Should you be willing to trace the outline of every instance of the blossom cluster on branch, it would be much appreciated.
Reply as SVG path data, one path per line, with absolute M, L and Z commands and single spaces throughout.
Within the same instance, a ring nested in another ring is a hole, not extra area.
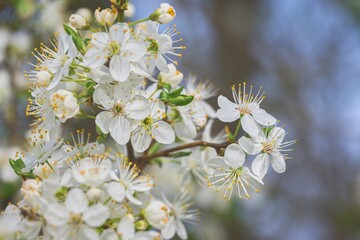
M 255 91 L 244 83 L 232 88 L 233 101 L 221 95 L 217 98 L 220 109 L 216 110 L 205 101 L 209 98 L 215 97 L 217 90 L 209 81 L 199 82 L 193 76 L 183 82 L 184 75 L 177 70 L 178 60 L 185 48 L 181 44 L 182 40 L 174 26 L 161 31 L 160 25 L 170 23 L 176 16 L 175 9 L 165 2 L 148 17 L 134 22 L 124 22 L 124 13 L 129 3 L 125 0 L 112 0 L 112 8 L 95 10 L 96 23 L 90 23 L 80 14 L 72 14 L 69 20 L 70 25 L 64 25 L 64 31 L 56 34 L 49 47 L 43 44 L 32 53 L 37 60 L 32 71 L 27 72 L 31 97 L 25 113 L 35 118 L 31 138 L 23 151 L 17 154 L 17 159 L 9 159 L 14 170 L 23 180 L 21 191 L 23 198 L 17 205 L 9 205 L 0 218 L 0 238 L 13 239 L 74 239 L 128 240 L 159 239 L 172 239 L 176 234 L 182 239 L 187 239 L 187 232 L 184 223 L 195 223 L 199 218 L 199 211 L 192 208 L 192 193 L 187 186 L 190 182 L 216 187 L 217 191 L 221 191 L 224 199 L 229 199 L 236 194 L 239 198 L 250 198 L 250 190 L 258 192 L 270 165 L 278 174 L 286 170 L 285 160 L 290 158 L 287 154 L 294 141 L 283 141 L 286 133 L 275 118 L 259 107 L 265 96 L 261 90 Z M 155 196 L 152 192 L 155 186 L 153 177 L 140 172 L 150 163 L 165 163 L 164 159 L 171 159 L 178 164 L 181 170 L 183 187 L 172 202 L 165 195 Z M 98 137 L 94 139 L 82 129 L 75 134 L 67 133 L 64 124 L 70 121 L 92 121 Z M 238 121 L 237 127 L 233 132 L 227 129 L 214 136 L 210 133 L 215 119 L 228 123 Z M 74 83 L 78 88 L 69 88 L 67 83 Z M 251 170 L 245 165 L 251 160 Z M 105 147 L 111 143 L 114 148 Z M 66 140 L 71 135 L 72 141 Z

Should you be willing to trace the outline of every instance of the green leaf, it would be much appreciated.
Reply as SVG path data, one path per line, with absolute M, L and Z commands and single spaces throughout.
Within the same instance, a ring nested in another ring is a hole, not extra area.
M 97 140 L 100 144 L 105 143 L 106 137 L 107 139 L 108 134 L 103 133 L 99 126 L 96 125 L 96 131 L 98 135 Z
M 24 169 L 26 167 L 25 164 L 21 158 L 20 158 L 16 160 L 10 159 L 9 158 L 9 162 L 14 171 L 19 177 L 24 178 L 33 179 L 37 177 L 32 171 L 28 172 L 23 172 L 22 169 Z
M 171 92 L 170 96 L 173 97 L 178 97 L 180 95 L 184 88 L 182 85 L 181 87 Z
M 271 127 L 267 127 L 262 129 L 266 137 L 268 136 L 270 132 L 274 127 L 275 126 L 269 126 Z
M 86 38 L 84 41 L 85 46 L 87 46 L 91 40 L 90 38 Z
M 83 54 L 85 53 L 85 49 L 86 47 L 80 35 L 76 32 L 70 27 L 64 24 L 63 26 L 66 33 L 71 36 L 76 47 L 78 51 L 82 53 Z
M 169 92 L 170 92 L 172 88 L 170 84 L 168 83 L 162 83 L 163 87 L 164 88 Z
M 177 106 L 185 106 L 189 104 L 193 101 L 194 97 L 193 96 L 181 94 L 181 95 L 169 99 L 169 102 Z
M 163 90 L 160 94 L 159 98 L 160 98 L 161 101 L 165 101 L 165 102 L 169 101 L 170 94 L 167 92 Z
M 159 167 L 162 167 L 163 163 L 162 159 L 158 158 L 154 159 L 150 162 L 157 164 Z
M 192 152 L 177 152 L 175 153 L 170 155 L 170 157 L 175 158 L 185 157 L 191 155 Z

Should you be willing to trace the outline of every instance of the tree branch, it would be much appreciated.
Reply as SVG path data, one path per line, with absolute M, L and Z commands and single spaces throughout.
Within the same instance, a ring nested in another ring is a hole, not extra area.
M 136 163 L 136 160 L 134 155 L 134 151 L 132 146 L 130 142 L 129 143 L 128 142 L 126 146 L 127 148 L 127 153 L 129 161 L 133 161 L 132 162 Z
M 138 167 L 141 169 L 145 167 L 148 162 L 152 159 L 159 157 L 170 157 L 172 153 L 182 150 L 200 146 L 205 147 L 210 147 L 214 148 L 217 152 L 219 154 L 220 154 L 222 149 L 226 148 L 229 144 L 230 143 L 224 143 L 220 144 L 212 143 L 204 141 L 196 141 L 198 142 L 194 142 L 182 145 L 172 148 L 161 151 L 153 154 L 140 156 L 142 157 L 135 158 L 135 162 L 138 163 Z

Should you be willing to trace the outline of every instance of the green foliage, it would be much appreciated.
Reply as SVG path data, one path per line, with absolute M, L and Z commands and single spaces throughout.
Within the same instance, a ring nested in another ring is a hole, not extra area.
M 83 54 L 85 53 L 85 49 L 86 47 L 84 42 L 79 34 L 80 33 L 75 32 L 72 28 L 64 24 L 63 26 L 66 33 L 71 36 L 76 47 L 79 52 Z
M 27 172 L 23 172 L 22 169 L 24 169 L 26 167 L 25 164 L 21 158 L 20 158 L 16 160 L 10 159 L 9 158 L 9 162 L 14 171 L 19 177 L 29 179 L 35 179 L 37 176 L 32 172 L 34 171 Z

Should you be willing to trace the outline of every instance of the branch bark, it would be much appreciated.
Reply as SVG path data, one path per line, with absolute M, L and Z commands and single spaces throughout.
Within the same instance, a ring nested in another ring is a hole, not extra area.
M 144 168 L 149 161 L 155 158 L 162 157 L 170 157 L 172 153 L 186 149 L 202 146 L 203 147 L 210 147 L 214 148 L 217 152 L 219 154 L 220 154 L 222 149 L 226 148 L 229 144 L 230 143 L 225 143 L 219 144 L 203 141 L 198 141 L 196 142 L 190 143 L 182 145 L 172 148 L 168 149 L 152 154 L 148 155 L 144 155 L 140 157 L 134 159 L 134 162 L 138 163 L 138 167 L 141 169 Z

